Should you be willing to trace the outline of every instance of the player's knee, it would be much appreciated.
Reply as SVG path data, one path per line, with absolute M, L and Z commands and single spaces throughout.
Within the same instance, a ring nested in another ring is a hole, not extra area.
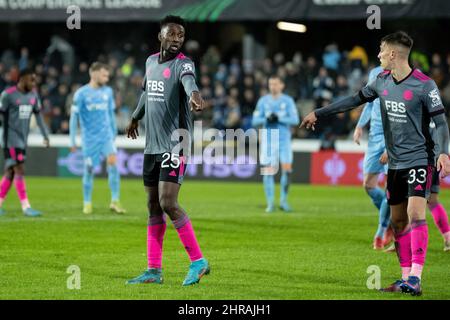
M 432 194 L 429 199 L 427 204 L 429 209 L 432 210 L 439 204 L 438 200 L 437 195 Z
M 24 170 L 23 166 L 19 165 L 15 166 L 13 168 L 13 173 L 16 175 L 24 175 Z
M 4 174 L 5 176 L 8 180 L 12 180 L 14 177 L 14 172 L 13 168 L 9 167 L 10 168 L 6 169 Z
M 107 164 L 111 166 L 112 166 L 116 165 L 117 161 L 117 158 L 115 154 L 113 155 L 108 156 L 107 160 Z
M 149 200 L 147 203 L 148 210 L 150 215 L 159 215 L 163 213 L 163 210 L 162 210 L 158 200 Z
M 366 192 L 366 193 L 370 195 L 371 191 L 375 188 L 373 186 L 366 184 L 365 180 L 363 184 L 363 185 Z
M 159 201 L 159 204 L 163 212 L 167 213 L 170 217 L 174 216 L 178 210 L 178 206 L 177 202 L 172 200 L 165 197 L 161 197 Z
M 391 217 L 391 218 L 390 222 L 392 227 L 396 233 L 400 233 L 404 231 L 406 228 L 409 222 L 407 218 L 395 217 Z

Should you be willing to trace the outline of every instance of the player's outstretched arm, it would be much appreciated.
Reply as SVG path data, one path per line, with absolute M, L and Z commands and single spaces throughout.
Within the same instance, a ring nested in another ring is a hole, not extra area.
M 346 97 L 335 102 L 325 107 L 320 108 L 312 112 L 305 117 L 301 123 L 300 128 L 304 128 L 308 129 L 312 128 L 314 131 L 314 126 L 316 122 L 319 118 L 326 117 L 335 114 L 348 111 L 357 107 L 368 100 L 364 99 L 360 93 L 354 94 L 356 95 Z
M 48 131 L 45 124 L 41 113 L 40 112 L 36 112 L 38 113 L 35 113 L 36 121 L 39 128 L 44 139 L 44 144 L 47 148 L 50 145 L 49 140 Z
M 444 113 L 441 113 L 432 117 L 435 124 L 436 128 L 438 144 L 440 149 L 439 156 L 437 162 L 437 170 L 441 172 L 441 177 L 444 177 L 450 174 L 450 170 L 449 147 L 449 130 L 445 115 Z
M 141 95 L 136 108 L 132 115 L 131 121 L 130 122 L 126 129 L 127 137 L 132 139 L 136 139 L 139 135 L 138 128 L 139 124 L 139 120 L 141 120 L 145 114 L 145 107 L 146 91 L 144 90 Z
M 181 81 L 186 94 L 186 95 L 190 97 L 189 102 L 190 107 L 191 111 L 193 110 L 198 111 L 202 111 L 204 107 L 204 103 L 203 99 L 200 94 L 199 89 L 195 81 L 195 77 L 190 73 L 186 73 L 181 76 Z

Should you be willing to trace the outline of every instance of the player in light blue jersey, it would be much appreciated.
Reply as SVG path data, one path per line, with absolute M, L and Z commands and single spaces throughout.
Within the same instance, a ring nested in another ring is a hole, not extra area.
M 281 162 L 280 197 L 280 207 L 283 211 L 287 212 L 291 211 L 287 198 L 292 168 L 293 156 L 291 144 L 291 126 L 296 126 L 299 122 L 299 118 L 296 106 L 294 101 L 290 96 L 283 94 L 284 84 L 283 80 L 278 76 L 275 75 L 270 77 L 268 82 L 270 94 L 264 96 L 259 99 L 255 110 L 253 114 L 252 125 L 256 127 L 262 126 L 264 130 L 261 131 L 260 142 L 260 162 L 263 169 L 263 181 L 267 204 L 266 212 L 271 212 L 275 211 L 274 197 L 275 189 L 274 175 L 276 174 Z
M 390 221 L 390 210 L 387 201 L 385 191 L 378 186 L 378 182 L 379 174 L 383 173 L 387 173 L 387 167 L 386 162 L 384 133 L 381 119 L 380 102 L 378 98 L 372 102 L 366 104 L 355 129 L 354 136 L 354 140 L 358 145 L 364 128 L 370 121 L 370 126 L 368 142 L 368 148 L 365 154 L 363 170 L 364 176 L 363 184 L 366 191 L 372 201 L 379 211 L 379 224 L 374 238 L 373 247 L 376 250 L 381 250 L 392 241 L 392 236 L 391 229 L 387 233 Z M 369 82 L 376 78 L 383 70 L 380 66 L 371 70 L 369 74 Z
M 84 161 L 83 186 L 83 194 L 84 202 L 83 211 L 86 215 L 92 213 L 92 196 L 94 169 L 101 161 L 102 157 L 106 157 L 109 185 L 111 192 L 111 199 L 110 209 L 117 213 L 126 213 L 119 201 L 120 191 L 120 174 L 117 167 L 116 160 L 117 151 L 114 144 L 114 140 L 117 134 L 117 130 L 114 112 L 115 106 L 112 88 L 105 85 L 109 80 L 109 71 L 108 66 L 102 63 L 96 62 L 91 65 L 89 70 L 90 76 L 90 82 L 79 89 L 75 92 L 74 97 L 70 120 L 70 137 L 71 151 L 76 152 L 76 144 L 75 139 L 77 132 L 77 122 L 79 121 L 81 129 L 82 150 Z

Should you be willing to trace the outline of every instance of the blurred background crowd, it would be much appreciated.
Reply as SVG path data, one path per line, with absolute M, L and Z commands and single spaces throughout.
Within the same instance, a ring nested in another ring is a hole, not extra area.
M 267 82 L 269 74 L 277 74 L 285 81 L 285 93 L 293 97 L 296 102 L 300 118 L 312 110 L 327 105 L 335 100 L 359 90 L 367 81 L 368 72 L 376 66 L 377 60 L 370 61 L 368 53 L 362 46 L 356 45 L 349 50 L 341 50 L 338 43 L 331 43 L 324 47 L 320 54 L 312 55 L 303 55 L 301 51 L 288 56 L 280 52 L 269 58 L 242 61 L 237 54 L 223 57 L 217 47 L 212 45 L 200 51 L 196 41 L 187 41 L 184 52 L 196 62 L 197 81 L 206 102 L 206 109 L 200 114 L 194 114 L 194 120 L 203 120 L 203 128 L 232 129 L 241 128 L 245 130 L 250 129 L 252 115 L 259 97 L 268 93 Z M 70 111 L 74 92 L 89 81 L 88 67 L 92 61 L 80 60 L 75 53 L 74 46 L 60 38 L 54 37 L 46 51 L 31 56 L 28 47 L 23 47 L 19 50 L 3 50 L 0 54 L 0 91 L 16 83 L 20 69 L 27 67 L 33 67 L 36 73 L 43 108 L 42 113 L 52 134 L 68 134 Z M 95 60 L 107 63 L 111 70 L 110 86 L 114 89 L 116 108 L 116 117 L 119 134 L 123 134 L 140 95 L 143 78 L 145 59 L 153 52 L 148 52 L 148 48 L 142 47 L 138 54 L 130 54 L 128 48 L 116 49 L 108 53 L 97 56 Z M 434 79 L 441 91 L 444 105 L 450 105 L 450 53 L 434 53 L 430 54 L 414 51 L 411 56 L 411 63 Z M 362 109 L 361 107 L 349 113 L 341 114 L 328 118 L 312 133 L 293 127 L 295 138 L 320 138 L 325 140 L 350 139 Z

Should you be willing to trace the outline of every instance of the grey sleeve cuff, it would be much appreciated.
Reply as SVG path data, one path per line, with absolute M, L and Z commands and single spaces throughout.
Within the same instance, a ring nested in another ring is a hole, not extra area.
M 181 80 L 185 91 L 187 95 L 187 96 L 191 96 L 192 92 L 196 91 L 199 92 L 199 90 L 197 86 L 195 81 L 195 77 L 191 74 L 186 74 L 182 76 Z
M 324 117 L 343 112 L 353 109 L 360 105 L 364 102 L 361 98 L 361 97 L 358 92 L 357 94 L 343 98 L 325 107 L 317 109 L 315 112 L 315 114 L 317 118 Z
M 139 101 L 135 110 L 132 115 L 132 119 L 139 120 L 141 120 L 143 117 L 145 113 L 145 107 L 146 91 L 143 91 L 140 97 Z
M 442 113 L 433 117 L 433 120 L 436 126 L 437 136 L 437 142 L 440 148 L 440 150 L 439 154 L 444 154 L 448 155 L 449 153 L 449 130 L 445 115 L 445 114 Z

